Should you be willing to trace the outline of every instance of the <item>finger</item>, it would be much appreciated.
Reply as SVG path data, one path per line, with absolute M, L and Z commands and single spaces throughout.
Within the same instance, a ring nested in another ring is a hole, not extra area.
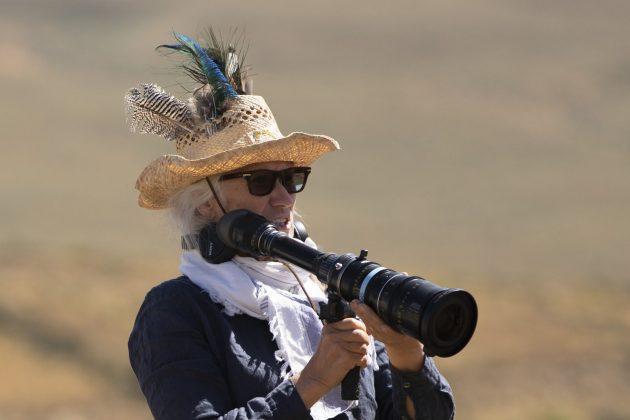
M 364 323 L 362 323 L 362 328 L 340 328 L 336 327 L 331 324 L 329 325 L 325 325 L 322 331 L 323 334 L 329 335 L 333 335 L 337 336 L 338 335 L 349 334 L 356 330 L 361 331 L 365 331 L 366 328 Z
M 366 359 L 365 356 L 352 355 L 354 356 L 354 357 L 350 359 L 345 359 L 344 361 L 347 366 L 348 366 L 348 371 L 351 367 L 358 366 L 362 368 L 367 366 L 368 364 Z
M 353 317 L 351 318 L 346 318 L 340 321 L 328 324 L 329 328 L 339 331 L 344 331 L 356 329 L 360 329 L 365 330 L 366 328 L 365 323 L 361 320 Z
M 366 325 L 367 327 L 371 329 L 373 333 L 380 334 L 384 334 L 395 333 L 395 331 L 381 320 L 381 319 L 370 307 L 364 304 L 359 302 L 357 299 L 351 302 L 352 309 L 359 315 Z
M 346 353 L 339 358 L 344 360 L 344 364 L 347 364 L 351 366 L 355 366 L 366 367 L 369 359 L 367 355 L 361 355 L 350 353 Z
M 388 343 L 395 342 L 401 339 L 401 334 L 386 324 L 366 305 L 357 306 L 357 314 L 363 317 L 366 325 L 368 334 L 372 336 L 377 340 L 386 344 Z
M 368 366 L 369 358 L 367 355 L 365 356 L 363 356 L 360 360 L 358 364 L 357 362 L 357 366 L 364 368 Z
M 360 316 L 363 321 L 371 321 L 379 316 L 367 305 L 361 302 L 357 299 L 350 302 L 351 309 L 359 316 Z
M 369 336 L 366 331 L 358 329 L 348 331 L 334 331 L 329 333 L 330 338 L 337 343 L 343 342 L 362 343 L 370 344 Z
M 368 348 L 368 344 L 364 343 L 352 342 L 341 342 L 337 345 L 341 348 L 347 351 L 356 355 L 360 355 L 362 356 L 367 355 Z

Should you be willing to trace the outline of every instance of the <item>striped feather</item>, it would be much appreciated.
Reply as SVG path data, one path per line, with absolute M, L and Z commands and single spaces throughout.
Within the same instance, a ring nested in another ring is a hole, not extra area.
M 234 74 L 239 68 L 239 60 L 238 56 L 231 47 L 228 52 L 226 61 L 225 70 L 225 75 L 230 79 L 232 79 Z
M 168 94 L 161 88 L 154 84 L 141 84 L 139 88 L 130 89 L 125 97 L 126 113 L 130 129 L 135 132 L 156 134 L 162 136 L 169 142 L 193 131 L 193 114 L 184 102 Z

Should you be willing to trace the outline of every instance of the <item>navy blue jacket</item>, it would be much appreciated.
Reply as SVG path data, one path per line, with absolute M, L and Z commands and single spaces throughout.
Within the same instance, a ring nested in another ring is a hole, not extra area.
M 305 406 L 292 381 L 280 378 L 280 363 L 273 357 L 277 347 L 271 336 L 267 322 L 245 315 L 228 316 L 222 312 L 222 306 L 213 302 L 205 292 L 185 277 L 163 282 L 148 293 L 140 309 L 128 343 L 131 364 L 154 417 L 161 420 L 204 419 L 310 419 L 309 409 Z M 452 419 L 454 415 L 454 403 L 450 386 L 438 371 L 432 359 L 427 357 L 423 369 L 416 373 L 399 372 L 390 366 L 383 344 L 377 342 L 378 372 L 366 367 L 361 373 L 359 406 L 334 418 L 341 419 L 384 419 L 405 418 L 405 395 L 411 396 L 418 419 Z

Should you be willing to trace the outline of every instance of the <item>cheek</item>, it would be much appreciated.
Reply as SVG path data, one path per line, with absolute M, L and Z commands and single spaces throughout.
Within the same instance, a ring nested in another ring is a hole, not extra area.
M 259 214 L 263 214 L 267 206 L 265 200 L 254 200 L 250 199 L 248 200 L 242 200 L 237 203 L 235 203 L 239 206 L 234 208 L 246 209 Z
M 245 187 L 245 191 L 239 188 L 235 188 L 224 191 L 227 203 L 227 207 L 228 211 L 239 209 L 244 209 L 252 211 L 259 214 L 262 214 L 268 205 L 268 197 L 260 197 L 252 196 Z

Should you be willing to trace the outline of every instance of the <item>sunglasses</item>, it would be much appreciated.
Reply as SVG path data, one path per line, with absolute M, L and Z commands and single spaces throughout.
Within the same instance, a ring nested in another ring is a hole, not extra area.
M 220 177 L 221 180 L 240 178 L 244 178 L 247 182 L 249 193 L 255 196 L 264 196 L 270 194 L 274 188 L 278 179 L 288 192 L 292 194 L 300 192 L 304 189 L 309 173 L 310 175 L 311 167 L 292 167 L 286 169 L 277 171 L 264 169 L 233 173 L 227 174 Z

